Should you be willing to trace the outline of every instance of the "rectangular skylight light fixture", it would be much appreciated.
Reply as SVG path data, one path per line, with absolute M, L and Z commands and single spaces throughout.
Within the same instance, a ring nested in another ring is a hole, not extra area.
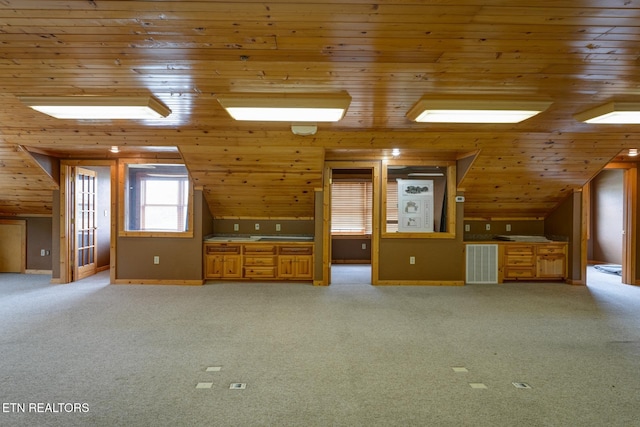
M 625 103 L 621 102 L 610 102 L 575 115 L 573 116 L 576 120 L 592 124 L 640 124 L 640 103 L 636 102 Z
M 161 119 L 171 114 L 171 110 L 155 98 L 150 96 L 137 97 L 87 96 L 71 96 L 33 97 L 28 96 L 19 98 L 22 102 L 35 110 L 59 119 L 96 120 L 112 120 L 123 119 L 127 120 L 144 119 Z
M 309 122 L 333 122 L 341 120 L 344 116 L 352 98 L 345 92 L 340 93 L 312 94 L 273 94 L 267 93 L 251 94 L 239 93 L 218 96 L 218 101 L 235 120 L 248 121 Z
M 444 99 L 422 98 L 407 113 L 408 118 L 417 122 L 430 123 L 517 123 L 525 120 L 545 110 L 552 104 L 548 101 L 489 100 L 451 99 Z

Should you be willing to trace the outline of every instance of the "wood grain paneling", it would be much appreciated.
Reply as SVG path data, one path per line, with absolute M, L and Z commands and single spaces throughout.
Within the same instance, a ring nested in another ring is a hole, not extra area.
M 0 215 L 51 214 L 51 192 L 57 185 L 20 146 L 61 158 L 114 158 L 107 148 L 118 145 L 124 157 L 172 158 L 182 155 L 196 184 L 202 187 L 212 213 L 218 217 L 313 218 L 314 188 L 321 187 L 324 158 L 331 160 L 374 160 L 387 156 L 392 147 L 400 148 L 406 158 L 455 159 L 474 151 L 479 153 L 459 184 L 465 191 L 465 216 L 469 218 L 543 218 L 574 190 L 578 189 L 627 148 L 638 148 L 638 126 L 588 125 L 574 121 L 572 115 L 611 100 L 637 100 L 640 78 L 637 72 L 640 10 L 639 0 L 459 1 L 386 0 L 374 3 L 365 0 L 231 1 L 113 1 L 3 0 L 0 9 Z M 343 121 L 319 125 L 316 136 L 292 136 L 289 123 L 233 122 L 216 100 L 216 94 L 238 92 L 331 92 L 348 91 L 353 101 Z M 541 98 L 554 101 L 547 111 L 518 125 L 416 124 L 404 115 L 422 95 Z M 144 121 L 58 121 L 27 108 L 16 97 L 27 95 L 99 95 L 104 94 L 131 95 L 154 94 L 174 112 L 167 119 Z
M 17 216 L 21 215 L 40 216 L 47 216 L 52 214 L 53 192 L 58 186 L 51 176 L 47 173 L 29 153 L 21 147 L 4 144 L 0 144 L 0 215 Z

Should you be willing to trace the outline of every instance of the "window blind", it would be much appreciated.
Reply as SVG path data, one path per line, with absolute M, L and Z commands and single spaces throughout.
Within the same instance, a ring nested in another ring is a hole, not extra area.
M 387 194 L 386 229 L 387 232 L 398 232 L 398 184 L 396 180 L 392 180 L 387 182 Z
M 331 218 L 331 230 L 332 234 L 350 234 L 363 235 L 372 233 L 372 182 L 333 182 L 331 189 L 331 203 L 332 207 Z

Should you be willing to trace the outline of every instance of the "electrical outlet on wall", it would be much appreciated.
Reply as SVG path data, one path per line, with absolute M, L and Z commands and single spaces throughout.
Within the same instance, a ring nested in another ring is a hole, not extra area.
M 415 264 L 415 256 L 410 256 L 410 261 L 409 261 L 411 265 Z
M 239 224 L 235 223 L 233 226 L 234 231 L 239 231 Z
M 153 259 L 153 263 L 155 264 L 159 264 L 160 260 L 159 262 L 159 256 L 154 256 Z
M 275 230 L 277 231 L 281 231 L 281 224 L 276 224 L 275 226 Z
M 491 226 L 488 222 L 485 226 L 485 230 L 489 231 L 491 228 Z
M 256 223 L 254 227 L 255 227 L 255 230 L 259 230 L 260 228 L 260 224 L 258 223 Z
M 510 232 L 511 230 L 511 224 L 506 224 L 505 228 L 507 232 Z
M 465 224 L 465 232 L 469 232 L 470 230 L 470 224 Z

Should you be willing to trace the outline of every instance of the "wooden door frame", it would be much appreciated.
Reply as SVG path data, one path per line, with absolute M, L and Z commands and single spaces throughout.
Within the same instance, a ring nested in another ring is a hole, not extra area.
M 115 160 L 61 160 L 60 171 L 61 176 L 60 181 L 60 263 L 60 273 L 59 284 L 71 283 L 73 265 L 72 267 L 70 260 L 71 241 L 69 237 L 74 238 L 71 234 L 70 223 L 70 207 L 69 181 L 71 178 L 70 171 L 72 167 L 91 167 L 106 166 L 110 167 L 110 207 L 111 211 L 110 220 L 110 283 L 115 283 L 116 275 L 116 256 L 117 194 L 117 187 L 116 183 L 117 175 L 117 161 Z
M 639 284 L 636 274 L 636 267 L 637 241 L 636 237 L 637 229 L 637 223 L 636 218 L 638 211 L 638 202 L 637 181 L 638 177 L 637 166 L 636 162 L 613 162 L 606 165 L 603 169 L 623 169 L 623 213 L 622 226 L 623 224 L 622 272 L 621 283 L 626 284 L 640 285 Z M 589 237 L 589 231 L 588 227 L 593 220 L 590 216 L 591 202 L 591 181 L 585 185 L 582 193 L 583 201 L 582 205 L 583 209 L 582 219 L 583 229 L 582 236 L 584 236 L 581 251 L 581 268 L 584 279 L 584 284 L 586 284 L 586 274 L 588 261 L 587 250 L 587 241 Z
M 26 252 L 27 248 L 26 235 L 26 220 L 18 220 L 4 219 L 0 219 L 0 224 L 11 225 L 16 225 L 20 227 L 20 235 L 21 233 L 20 244 L 21 248 L 20 253 L 20 273 L 23 274 L 26 272 Z
M 623 257 L 622 283 L 629 284 L 637 284 L 636 273 L 636 233 L 637 193 L 637 168 L 635 162 L 631 165 L 625 164 L 623 176 L 623 225 L 624 229 L 622 259 Z M 615 168 L 617 164 L 613 164 L 611 168 Z
M 323 243 L 322 270 L 322 276 L 321 285 L 330 285 L 331 281 L 331 195 L 332 173 L 333 169 L 354 169 L 371 170 L 372 180 L 373 200 L 371 250 L 371 281 L 372 285 L 377 285 L 379 281 L 379 271 L 378 266 L 379 250 L 380 228 L 380 178 L 381 162 L 377 161 L 339 161 L 326 161 L 324 166 L 323 181 L 323 226 L 322 239 Z

